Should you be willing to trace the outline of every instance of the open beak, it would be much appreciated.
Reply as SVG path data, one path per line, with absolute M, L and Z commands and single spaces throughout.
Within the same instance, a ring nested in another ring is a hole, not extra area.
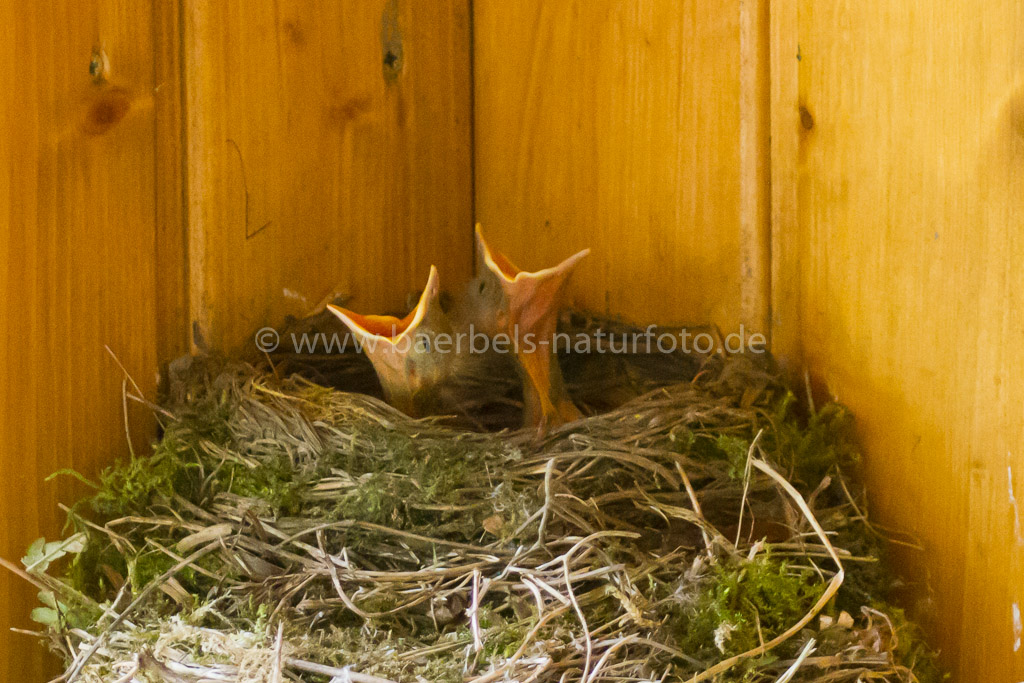
M 580 418 L 581 414 L 568 396 L 555 353 L 555 338 L 558 318 L 572 270 L 579 261 L 589 254 L 589 250 L 581 251 L 553 267 L 534 272 L 526 272 L 517 267 L 504 255 L 491 249 L 482 236 L 481 227 L 478 223 L 476 230 L 478 252 L 486 268 L 498 281 L 503 294 L 497 315 L 496 327 L 511 337 L 515 345 L 516 355 L 524 377 L 525 422 L 542 430 Z
M 436 267 L 431 266 L 429 278 L 415 308 L 404 318 L 382 315 L 362 315 L 338 306 L 328 305 L 328 309 L 344 322 L 353 335 L 358 346 L 371 361 L 381 383 L 386 398 L 391 405 L 412 416 L 420 416 L 429 411 L 427 393 L 438 380 L 438 355 L 431 353 L 434 334 L 444 330 L 444 317 L 438 304 L 439 280 Z

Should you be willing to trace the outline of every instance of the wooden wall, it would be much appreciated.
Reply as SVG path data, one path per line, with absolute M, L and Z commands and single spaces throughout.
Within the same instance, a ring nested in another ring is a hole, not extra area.
M 423 285 L 431 263 L 438 265 L 447 283 L 468 277 L 472 261 L 469 0 L 414 2 L 371 0 L 275 3 L 123 0 L 0 3 L 4 97 L 0 115 L 0 555 L 16 562 L 34 537 L 58 535 L 63 517 L 57 505 L 83 493 L 66 479 L 44 484 L 45 476 L 69 466 L 89 476 L 128 451 L 122 409 L 122 372 L 103 347 L 108 345 L 148 396 L 154 396 L 160 364 L 188 350 L 194 328 L 210 347 L 246 351 L 253 329 L 280 323 L 286 314 L 303 314 L 336 288 L 358 309 L 401 309 L 407 292 Z M 33 589 L 0 570 L 0 681 L 43 681 L 54 666 L 28 636 L 9 633 L 8 626 L 32 627 L 26 616 L 36 603 Z M 145 410 L 130 406 L 129 425 L 137 451 L 144 454 L 153 432 Z
M 524 268 L 545 267 L 588 245 L 594 252 L 574 276 L 576 303 L 639 321 L 718 323 L 724 330 L 736 330 L 741 322 L 763 331 L 767 312 L 767 179 L 766 2 L 567 0 L 558 2 L 474 0 L 475 187 L 477 216 L 489 237 Z
M 269 2 L 185 0 L 184 44 L 192 319 L 210 346 L 234 350 L 251 347 L 254 329 L 279 323 L 286 314 L 303 315 L 333 291 L 352 296 L 350 307 L 371 312 L 400 309 L 409 291 L 425 284 L 431 263 L 439 267 L 443 284 L 469 279 L 472 261 L 469 1 L 338 0 Z
M 65 1 L 42 3 L 0 3 L 0 22 L 5 28 L 0 57 L 5 64 L 0 81 L 5 100 L 0 110 L 0 454 L 0 555 L 16 561 L 35 537 L 58 535 L 64 518 L 56 503 L 82 491 L 67 478 L 46 484 L 42 479 L 60 468 L 72 467 L 90 477 L 115 454 L 126 453 L 126 427 L 122 411 L 122 373 L 104 347 L 108 346 L 145 392 L 154 392 L 159 349 L 170 354 L 186 349 L 183 325 L 168 323 L 175 314 L 173 300 L 184 284 L 174 252 L 183 246 L 180 223 L 165 231 L 156 219 L 159 205 L 166 216 L 174 202 L 174 186 L 157 181 L 162 169 L 156 153 L 157 113 L 176 101 L 173 88 L 160 89 L 161 70 L 155 57 L 165 47 L 155 28 L 167 19 L 163 6 L 119 0 Z M 31 588 L 3 570 L 0 575 L 0 680 L 47 681 L 42 649 L 28 636 L 10 633 L 8 626 L 29 627 L 28 612 L 38 603 Z M 137 449 L 146 448 L 151 428 L 145 411 L 133 406 L 128 424 Z M 158 308 L 165 310 L 167 325 L 157 335 Z
M 1024 541 L 1020 519 L 1024 487 L 1024 87 L 1024 6 L 1017 0 L 861 3 L 786 0 L 773 4 L 773 52 L 774 346 L 797 370 L 803 362 L 828 392 L 853 408 L 867 453 L 867 472 L 876 518 L 919 537 L 926 550 L 898 552 L 897 560 L 917 578 L 929 578 L 935 592 L 921 601 L 960 683 L 1015 683 L 1024 679 L 1020 611 L 1024 605 Z

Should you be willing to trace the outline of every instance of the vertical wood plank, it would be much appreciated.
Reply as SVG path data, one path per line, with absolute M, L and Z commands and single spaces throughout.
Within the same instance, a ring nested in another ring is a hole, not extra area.
M 188 242 L 185 194 L 185 179 L 187 160 L 185 149 L 183 70 L 183 0 L 158 0 L 152 3 L 153 33 L 155 124 L 154 128 L 156 264 L 159 280 L 156 293 L 157 331 L 157 355 L 162 364 L 188 352 L 190 338 L 188 300 Z
M 770 177 L 770 92 L 769 80 L 770 48 L 769 34 L 770 20 L 768 0 L 740 0 L 739 5 L 740 60 L 739 69 L 740 105 L 739 118 L 739 158 L 740 186 L 739 209 L 740 233 L 740 320 L 748 330 L 770 334 L 770 212 L 771 208 Z
M 799 105 L 799 85 L 798 0 L 772 0 L 770 4 L 770 183 L 771 187 L 770 286 L 770 335 L 772 351 L 781 364 L 792 376 L 802 362 L 800 286 L 801 267 L 799 257 L 801 238 L 797 201 L 800 126 Z
M 756 118 L 744 139 L 749 146 L 741 161 L 740 2 L 574 0 L 562 2 L 479 0 L 474 1 L 475 168 L 477 216 L 494 242 L 525 268 L 548 267 L 578 249 L 589 246 L 594 252 L 574 275 L 576 303 L 600 311 L 606 310 L 642 322 L 715 322 L 725 330 L 735 330 L 743 319 L 756 320 L 764 314 L 767 283 L 759 270 L 767 252 L 761 245 L 744 248 L 742 239 L 758 232 L 767 240 L 763 211 L 764 173 L 756 154 L 762 143 Z M 759 3 L 754 2 L 749 17 L 750 54 L 757 58 Z M 754 60 L 746 65 L 751 91 L 748 114 L 759 107 Z M 744 300 L 744 285 L 752 286 L 754 295 Z M 751 219 L 744 223 L 743 210 L 751 211 Z
M 156 189 L 153 6 L 124 0 L 57 1 L 44 3 L 0 3 L 0 22 L 6 28 L 0 56 L 7 66 L 0 77 L 5 99 L 0 114 L 0 424 L 0 554 L 17 562 L 34 537 L 59 535 L 64 518 L 57 506 L 84 493 L 69 477 L 45 484 L 44 477 L 69 466 L 91 478 L 116 455 L 127 453 L 121 398 L 121 371 L 104 349 L 108 345 L 149 396 L 155 386 L 157 276 L 154 221 Z M 0 679 L 11 681 L 46 681 L 51 668 L 37 642 L 8 630 L 10 624 L 29 628 L 28 613 L 37 603 L 34 589 L 2 571 L 0 589 Z M 147 444 L 153 431 L 146 409 L 131 407 L 128 426 L 139 450 Z M 90 76 L 94 48 L 101 48 L 105 59 L 97 60 Z
M 439 266 L 444 286 L 470 277 L 472 257 L 469 22 L 468 1 L 412 2 L 385 0 L 253 3 L 186 0 L 185 44 L 191 311 L 194 321 L 210 345 L 227 350 L 251 349 L 250 335 L 260 326 L 277 324 L 288 314 L 303 314 L 334 290 L 353 296 L 350 305 L 364 311 L 401 310 L 408 292 L 424 284 L 431 263 Z
M 774 284 L 777 342 L 789 354 L 797 345 L 813 375 L 857 414 L 867 455 L 867 478 L 878 520 L 919 536 L 926 551 L 897 553 L 897 562 L 914 577 L 930 580 L 935 596 L 920 595 L 919 612 L 930 618 L 955 680 L 970 683 L 1024 679 L 1020 616 L 1024 587 L 1024 537 L 1020 530 L 1020 495 L 1024 466 L 1024 272 L 1018 267 L 1024 257 L 1024 31 L 1024 7 L 1013 1 L 925 3 L 908 0 L 880 4 L 799 1 L 795 12 L 783 1 L 778 24 L 793 30 L 779 41 L 773 131 L 774 196 L 784 195 L 775 207 L 778 280 Z M 799 41 L 798 92 L 793 93 L 787 52 Z

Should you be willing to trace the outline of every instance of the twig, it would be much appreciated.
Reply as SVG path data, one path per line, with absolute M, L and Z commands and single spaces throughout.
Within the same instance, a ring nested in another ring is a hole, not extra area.
M 775 683 L 789 683 L 807 659 L 815 650 L 816 641 L 813 637 L 807 642 L 794 663 L 777 679 Z
M 278 626 L 273 653 L 273 666 L 270 683 L 282 683 L 283 679 L 283 634 L 284 622 L 278 622 Z
M 285 659 L 287 665 L 298 670 L 330 677 L 353 683 L 397 683 L 390 679 L 359 673 L 347 668 L 332 667 L 290 657 Z
M 538 529 L 537 538 L 531 550 L 541 547 L 544 543 L 550 512 L 552 500 L 551 485 L 556 457 L 553 457 L 548 460 L 545 468 L 544 483 L 544 490 L 545 498 L 544 503 L 541 509 L 541 520 Z
M 589 682 L 589 674 L 593 652 L 593 646 L 590 633 L 590 629 L 583 611 L 578 602 L 572 587 L 572 583 L 569 562 L 570 557 L 573 551 L 571 550 L 562 557 L 563 570 L 566 583 L 566 592 L 569 600 L 573 607 L 580 622 L 584 636 L 585 644 L 585 657 L 582 678 L 583 683 Z
M 469 610 L 471 630 L 473 641 L 474 651 L 479 652 L 483 649 L 483 645 L 479 620 L 479 608 L 481 596 L 480 585 L 480 573 L 479 569 L 473 568 L 472 594 L 472 598 Z
M 738 518 L 736 537 L 734 541 L 734 546 L 739 546 L 742 533 L 744 510 L 749 490 L 750 478 L 750 470 L 754 455 L 756 449 L 764 430 L 760 429 L 748 448 L 747 460 L 745 465 L 743 490 Z

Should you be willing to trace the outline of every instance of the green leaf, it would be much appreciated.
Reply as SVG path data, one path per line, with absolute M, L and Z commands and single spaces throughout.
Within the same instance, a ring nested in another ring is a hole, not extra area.
M 60 619 L 57 610 L 47 607 L 38 607 L 33 609 L 30 616 L 33 621 L 44 625 L 50 628 L 58 628 Z
M 37 539 L 30 545 L 21 561 L 27 567 L 31 567 L 37 564 L 44 557 L 45 539 L 41 537 Z
M 29 573 L 45 573 L 51 563 L 70 553 L 75 554 L 80 553 L 85 547 L 87 538 L 84 533 L 80 532 L 62 541 L 55 541 L 47 543 L 44 538 L 39 538 L 31 544 L 22 562 Z
M 41 591 L 38 595 L 38 599 L 44 605 L 52 609 L 57 609 L 57 603 L 55 595 L 52 591 Z

